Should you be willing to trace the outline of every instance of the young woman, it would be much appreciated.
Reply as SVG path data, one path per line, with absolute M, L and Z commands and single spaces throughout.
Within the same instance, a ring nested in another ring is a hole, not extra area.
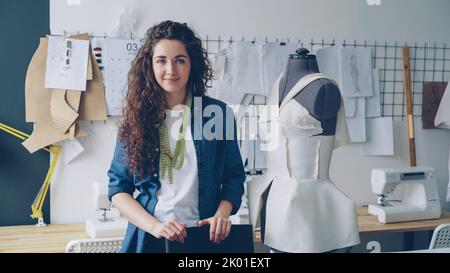
M 212 77 L 212 72 L 206 51 L 202 46 L 201 41 L 187 25 L 169 21 L 165 21 L 149 29 L 145 39 L 134 60 L 129 74 L 126 104 L 123 113 L 123 120 L 117 140 L 115 151 L 109 171 L 109 197 L 115 206 L 129 221 L 127 232 L 123 243 L 122 252 L 164 252 L 163 238 L 173 241 L 183 242 L 187 235 L 185 227 L 210 225 L 210 240 L 217 243 L 226 238 L 230 232 L 231 224 L 229 216 L 236 213 L 239 208 L 244 190 L 243 185 L 245 174 L 237 144 L 234 117 L 226 119 L 230 110 L 223 102 L 205 96 L 207 83 Z M 204 136 L 205 124 L 211 122 L 216 123 L 213 138 Z M 223 113 L 211 116 L 202 116 L 202 108 L 215 107 Z M 141 193 L 134 200 L 133 193 L 136 189 Z M 224 138 L 231 134 L 232 139 Z

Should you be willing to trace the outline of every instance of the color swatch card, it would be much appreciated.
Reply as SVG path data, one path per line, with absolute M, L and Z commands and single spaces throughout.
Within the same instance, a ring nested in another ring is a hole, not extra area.
M 104 70 L 105 80 L 104 78 L 108 113 L 111 116 L 118 116 L 122 115 L 122 109 L 124 105 L 124 101 L 127 88 L 128 78 L 128 73 L 131 67 L 131 64 L 135 56 L 140 45 L 139 40 L 129 40 L 109 38 L 104 40 L 103 49 L 103 54 Z
M 72 39 L 61 36 L 48 36 L 48 46 L 46 67 L 45 80 L 45 88 L 82 91 L 86 91 L 89 45 L 89 41 Z

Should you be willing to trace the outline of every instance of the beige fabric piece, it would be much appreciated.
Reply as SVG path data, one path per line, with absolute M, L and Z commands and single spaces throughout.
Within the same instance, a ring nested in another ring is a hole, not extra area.
M 25 96 L 26 118 L 26 122 L 36 122 L 38 109 L 42 108 L 38 106 L 45 105 L 50 99 L 50 92 L 44 88 L 45 75 L 47 54 L 48 40 L 47 38 L 40 38 L 40 42 L 38 47 L 32 58 L 28 67 L 26 76 L 25 85 Z
M 93 79 L 87 82 L 87 90 L 82 93 L 79 111 L 79 120 L 84 121 L 98 121 L 107 119 L 107 108 L 106 103 L 105 90 L 103 82 L 103 78 L 99 67 L 95 59 L 95 55 L 90 50 L 90 59 L 93 65 Z
M 321 123 L 310 115 L 308 111 L 292 98 L 309 84 L 317 79 L 326 78 L 323 74 L 317 73 L 305 76 L 292 88 L 280 106 L 278 115 L 262 115 L 260 121 L 264 125 L 278 131 L 278 144 L 276 148 L 267 152 L 268 169 L 265 175 L 253 179 L 248 185 L 250 217 L 251 223 L 256 227 L 260 225 L 260 214 L 263 203 L 262 196 L 270 186 L 266 202 L 265 245 L 286 252 L 323 252 L 355 245 L 360 242 L 357 221 L 356 207 L 355 203 L 336 187 L 329 177 L 329 167 L 333 150 L 338 136 L 315 136 L 322 132 Z M 280 77 L 274 85 L 268 107 L 277 107 L 278 103 L 279 85 Z M 340 139 L 345 139 L 345 133 L 341 127 L 337 133 Z M 338 115 L 338 119 L 344 119 L 342 106 Z M 342 121 L 338 120 L 338 126 L 342 126 Z
M 32 153 L 42 148 L 66 139 L 70 138 L 70 133 L 65 134 L 57 131 L 54 126 L 51 118 L 50 103 L 53 90 L 44 88 L 45 71 L 47 52 L 48 40 L 45 38 L 41 38 L 38 48 L 33 56 L 27 71 L 25 88 L 26 110 L 26 122 L 36 122 L 34 128 L 33 132 L 29 138 L 22 143 L 27 150 Z M 79 105 L 80 95 L 72 92 L 67 92 L 67 100 L 74 111 Z M 88 135 L 74 123 L 69 130 L 76 138 Z
M 40 43 L 30 62 L 27 72 L 25 86 L 26 122 L 36 122 L 33 133 L 25 142 L 21 143 L 32 153 L 44 147 L 66 139 L 72 139 L 88 135 L 78 126 L 76 118 L 72 123 L 73 118 L 78 114 L 78 120 L 106 120 L 106 99 L 102 76 L 94 55 L 90 50 L 90 57 L 88 61 L 88 79 L 93 79 L 88 81 L 86 91 L 82 92 L 69 90 L 65 91 L 65 103 L 62 102 L 62 95 L 57 92 L 61 92 L 44 88 L 48 40 L 47 38 L 41 38 Z M 76 39 L 89 40 L 87 33 L 70 37 Z M 61 105 L 57 105 L 56 101 L 60 101 Z
M 66 90 L 60 90 L 56 89 L 52 91 L 50 106 L 50 110 L 53 124 L 56 130 L 61 133 L 65 134 L 74 123 L 78 116 L 78 113 L 74 111 L 66 101 Z
M 81 99 L 81 95 L 82 91 L 79 91 L 67 90 L 66 97 L 66 101 L 73 110 L 78 113 Z M 75 138 L 75 134 L 76 128 L 78 128 L 77 122 L 69 128 L 69 138 L 70 140 L 74 140 Z

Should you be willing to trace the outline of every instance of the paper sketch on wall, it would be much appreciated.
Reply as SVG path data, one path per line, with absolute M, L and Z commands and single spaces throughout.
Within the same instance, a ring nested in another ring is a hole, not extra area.
M 381 107 L 379 97 L 379 70 L 372 70 L 372 53 L 370 48 L 345 48 L 334 46 L 329 48 L 324 48 L 317 51 L 317 59 L 320 71 L 336 81 L 339 87 L 344 104 L 346 121 L 349 132 L 351 142 L 366 142 L 366 126 L 365 117 L 379 117 L 381 114 Z
M 89 41 L 66 38 L 62 36 L 48 36 L 48 48 L 46 68 L 45 79 L 45 88 L 61 89 L 82 91 L 86 91 L 89 47 Z
M 372 96 L 373 92 L 372 75 L 372 71 L 371 48 L 343 48 L 339 50 L 341 65 L 341 75 L 342 91 L 345 97 L 363 97 Z
M 233 80 L 232 69 L 235 58 L 235 43 L 226 43 L 224 47 L 216 54 L 213 63 L 214 68 L 215 66 L 215 78 L 212 84 L 212 87 L 208 88 L 208 93 L 211 97 L 219 99 L 225 102 L 230 105 L 237 104 L 241 103 L 243 96 L 242 97 L 234 92 L 234 89 L 232 92 Z M 218 67 L 222 65 L 224 67 Z M 227 89 L 230 92 L 226 92 Z
M 234 52 L 235 56 L 234 61 L 231 65 L 233 79 L 232 90 L 239 99 L 238 104 L 240 104 L 245 94 L 261 94 L 261 77 L 260 70 L 261 64 L 259 54 L 260 56 L 259 44 L 248 42 L 240 41 L 234 43 Z
M 358 75 L 359 73 L 357 68 L 356 57 L 357 56 L 353 55 L 351 57 L 351 75 L 354 86 L 354 93 L 358 95 L 362 94 L 361 93 L 361 91 L 359 87 L 359 79 Z
M 294 53 L 298 46 L 296 43 L 280 45 L 280 43 L 256 43 L 245 41 L 237 41 L 230 43 L 226 43 L 224 47 L 215 56 L 213 63 L 215 75 L 212 87 L 207 91 L 211 96 L 222 100 L 231 105 L 238 105 L 242 103 L 246 94 L 264 96 L 268 96 L 276 79 L 285 69 L 288 59 L 290 53 Z

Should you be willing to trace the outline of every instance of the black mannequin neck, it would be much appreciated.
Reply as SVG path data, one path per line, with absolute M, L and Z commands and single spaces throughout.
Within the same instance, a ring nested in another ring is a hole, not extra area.
M 315 58 L 289 58 L 287 66 L 285 73 L 282 78 L 280 84 L 281 98 L 284 98 L 287 94 L 294 86 L 300 79 L 306 75 L 314 73 L 319 73 L 319 68 L 317 62 Z
M 319 70 L 317 62 L 315 58 L 309 58 L 305 59 L 289 59 L 285 74 L 288 78 L 289 80 L 287 81 L 297 81 L 304 76 L 308 74 L 315 73 L 319 73 Z

